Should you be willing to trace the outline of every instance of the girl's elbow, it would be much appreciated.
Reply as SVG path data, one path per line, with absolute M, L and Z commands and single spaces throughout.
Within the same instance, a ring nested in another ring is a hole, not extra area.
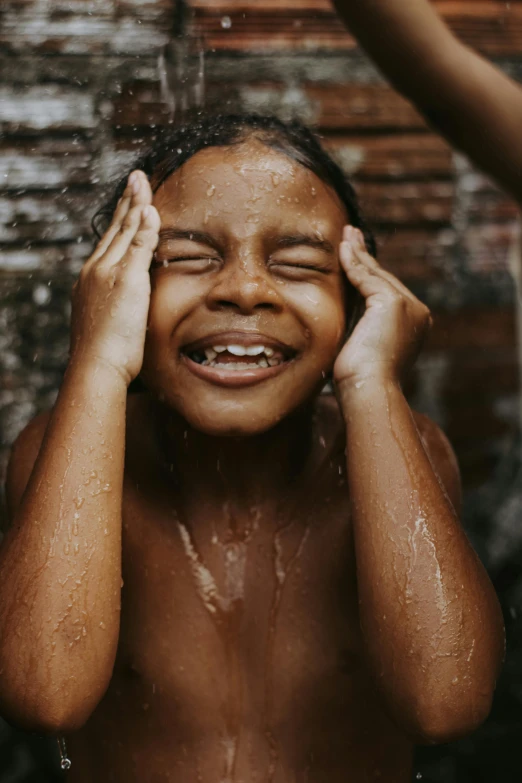
M 23 731 L 54 735 L 70 733 L 82 728 L 92 714 L 103 695 L 103 690 L 98 688 L 79 688 L 73 693 L 68 692 L 63 683 L 55 683 L 51 686 L 33 683 L 29 689 L 26 682 L 10 682 L 11 688 L 4 682 L 5 687 L 0 689 L 0 713 L 9 723 Z
M 488 717 L 491 710 L 493 695 L 493 688 L 491 691 L 475 694 L 472 699 L 467 695 L 459 699 L 457 694 L 445 697 L 439 697 L 435 704 L 425 705 L 417 714 L 410 734 L 417 744 L 432 745 L 449 743 L 470 735 L 480 727 Z
M 22 706 L 18 704 L 1 705 L 2 715 L 8 723 L 23 731 L 46 735 L 56 735 L 72 733 L 83 727 L 94 710 L 94 706 L 87 704 L 70 706 L 64 705 L 52 705 L 42 700 L 37 704 L 32 705 L 26 703 Z

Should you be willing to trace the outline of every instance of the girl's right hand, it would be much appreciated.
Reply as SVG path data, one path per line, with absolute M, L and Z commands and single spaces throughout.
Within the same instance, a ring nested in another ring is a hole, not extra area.
M 152 205 L 152 192 L 146 175 L 140 171 L 133 171 L 129 177 L 126 189 L 117 205 L 111 224 L 81 271 L 72 293 L 71 343 L 70 360 L 100 364 L 113 368 L 121 375 L 127 385 L 138 375 L 142 365 L 150 296 L 149 267 L 157 244 L 160 219 L 157 211 Z

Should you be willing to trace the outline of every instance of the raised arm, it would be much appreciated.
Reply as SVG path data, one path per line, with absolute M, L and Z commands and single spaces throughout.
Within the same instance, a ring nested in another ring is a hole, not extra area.
M 449 445 L 436 426 L 421 418 L 415 419 L 401 390 L 400 379 L 415 357 L 429 322 L 429 312 L 395 277 L 381 269 L 349 226 L 339 256 L 349 279 L 366 299 L 366 311 L 335 363 L 334 374 L 347 432 L 347 467 L 352 506 L 361 625 L 372 673 L 389 711 L 416 742 L 446 742 L 471 732 L 487 717 L 503 655 L 503 624 L 499 605 L 488 576 L 466 537 L 457 517 L 460 498 L 458 471 Z
M 476 165 L 490 175 L 516 199 L 522 203 L 522 87 L 458 40 L 437 14 L 428 0 L 334 0 L 334 4 L 345 23 L 390 82 L 456 147 L 468 155 Z
M 128 187 L 109 230 L 83 269 L 73 295 L 71 359 L 52 414 L 37 418 L 16 441 L 9 466 L 7 490 L 11 524 L 0 549 L 0 712 L 9 720 L 25 729 L 61 733 L 76 729 L 85 722 L 105 692 L 112 673 L 118 640 L 121 580 L 121 520 L 127 386 L 141 368 L 150 292 L 148 270 L 157 238 L 160 218 L 150 204 L 151 195 L 148 183 L 140 173 L 137 193 Z

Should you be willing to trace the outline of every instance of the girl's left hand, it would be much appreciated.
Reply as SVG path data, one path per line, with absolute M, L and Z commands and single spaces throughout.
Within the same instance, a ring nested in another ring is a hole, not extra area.
M 352 226 L 345 226 L 340 247 L 340 261 L 349 281 L 365 299 L 365 312 L 339 354 L 334 365 L 334 379 L 337 385 L 360 385 L 368 380 L 400 382 L 417 357 L 432 320 L 428 308 L 413 295 L 396 277 L 382 269 L 375 259 L 366 252 L 362 233 Z

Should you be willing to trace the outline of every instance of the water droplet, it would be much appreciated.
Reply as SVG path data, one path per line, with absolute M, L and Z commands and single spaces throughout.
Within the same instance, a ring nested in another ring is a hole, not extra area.
M 231 16 L 223 16 L 221 19 L 221 27 L 224 29 L 230 29 L 232 26 L 232 21 L 230 17 Z
M 51 296 L 51 292 L 48 286 L 41 284 L 36 286 L 33 290 L 32 295 L 33 301 L 38 305 L 42 306 L 50 302 Z
M 62 770 L 69 770 L 71 767 L 71 760 L 68 758 L 66 745 L 64 737 L 58 737 L 57 741 L 59 749 L 60 757 L 60 765 Z

